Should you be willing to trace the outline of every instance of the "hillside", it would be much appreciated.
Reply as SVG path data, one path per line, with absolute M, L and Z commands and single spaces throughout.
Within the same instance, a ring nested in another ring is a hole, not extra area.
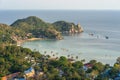
M 30 67 L 31 67 L 32 63 L 33 65 L 33 60 L 37 60 L 37 59 L 41 58 L 41 54 L 39 52 L 35 52 L 34 50 L 34 52 L 29 49 L 15 46 L 4 46 L 6 47 L 0 46 L 0 77 L 13 73 L 18 72 L 23 72 Z
M 74 25 L 76 24 L 64 21 L 56 21 L 58 22 L 54 22 L 53 24 L 56 29 L 64 33 L 66 32 L 69 33 L 79 33 L 83 32 L 83 30 L 81 26 L 79 25 L 81 24 Z
M 12 39 L 12 35 L 16 34 L 15 33 L 13 29 L 11 29 L 13 28 L 5 24 L 0 24 L 0 43 L 14 43 L 16 42 Z
M 39 18 L 34 16 L 31 16 L 23 19 L 19 19 L 14 22 L 14 23 L 9 26 L 5 24 L 0 24 L 0 43 L 5 44 L 15 44 L 19 41 L 24 40 L 26 40 L 30 38 L 44 38 L 55 39 L 59 39 L 57 40 L 63 39 L 61 32 L 62 33 L 79 33 L 83 32 L 83 31 L 82 27 L 78 24 L 79 25 L 76 25 L 73 23 L 68 22 L 64 21 L 59 21 L 55 22 L 52 24 L 53 23 L 48 23 Z
M 61 39 L 62 37 L 59 31 L 58 31 L 49 23 L 45 22 L 37 17 L 33 16 L 28 17 L 23 19 L 20 19 L 16 21 L 12 24 L 10 25 L 12 26 L 27 33 L 27 34 L 30 33 L 35 37 L 39 37 L 37 38 L 41 37 L 46 38 L 57 39 Z
M 31 33 L 32 35 L 33 36 L 38 38 L 40 37 L 44 38 L 57 39 L 62 39 L 62 37 L 61 33 L 79 33 L 83 32 L 83 30 L 81 26 L 79 25 L 81 24 L 76 25 L 73 23 L 68 22 L 64 21 L 59 21 L 52 23 L 48 23 L 39 18 L 35 16 L 31 16 L 23 19 L 19 19 L 12 24 L 10 25 L 16 28 L 25 32 L 27 33 L 25 34 Z
M 0 24 L 0 44 L 16 44 L 18 40 L 22 40 L 25 39 L 26 35 L 27 35 L 26 32 L 23 31 L 19 29 L 17 29 L 13 27 L 9 26 L 5 24 Z

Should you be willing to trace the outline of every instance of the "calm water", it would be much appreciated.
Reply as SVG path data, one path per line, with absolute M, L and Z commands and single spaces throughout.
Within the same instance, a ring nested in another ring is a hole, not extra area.
M 64 39 L 62 40 L 44 40 L 38 41 L 26 42 L 21 46 L 25 47 L 38 50 L 39 51 L 43 54 L 45 50 L 46 51 L 48 52 L 45 54 L 49 54 L 52 56 L 54 53 L 56 58 L 56 56 L 59 56 L 63 55 L 65 56 L 70 55 L 74 57 L 79 56 L 79 60 L 84 59 L 87 61 L 92 60 L 90 59 L 95 59 L 104 63 L 107 63 L 113 65 L 113 64 L 116 60 L 117 57 L 120 56 L 120 11 L 0 11 L 0 23 L 4 23 L 9 24 L 13 23 L 14 21 L 20 18 L 24 18 L 30 16 L 37 16 L 46 21 L 51 23 L 59 20 L 63 20 L 76 23 L 80 23 L 82 27 L 83 25 L 84 31 L 85 32 L 81 34 L 71 35 L 64 35 Z M 105 39 L 105 35 L 109 37 L 109 39 Z M 88 34 L 93 33 L 94 35 L 92 36 Z M 52 55 L 51 52 L 51 51 L 53 51 Z

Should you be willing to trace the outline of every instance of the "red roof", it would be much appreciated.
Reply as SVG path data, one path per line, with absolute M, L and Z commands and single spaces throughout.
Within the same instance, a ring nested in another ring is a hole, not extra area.
M 88 68 L 92 68 L 94 66 L 90 63 L 87 63 L 83 65 Z
M 21 72 L 15 72 L 17 73 L 10 74 L 3 77 L 2 76 L 2 80 L 7 80 L 15 77 Z

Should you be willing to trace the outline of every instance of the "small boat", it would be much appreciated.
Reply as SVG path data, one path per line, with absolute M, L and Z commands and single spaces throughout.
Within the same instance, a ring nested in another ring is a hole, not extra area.
M 109 37 L 107 36 L 104 37 L 107 39 L 109 39 Z
M 95 34 L 91 33 L 88 35 L 92 36 Z

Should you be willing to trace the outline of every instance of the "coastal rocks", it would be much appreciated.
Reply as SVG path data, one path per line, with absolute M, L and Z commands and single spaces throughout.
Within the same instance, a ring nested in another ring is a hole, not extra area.
M 79 33 L 83 32 L 83 29 L 79 23 L 77 26 L 77 27 L 73 25 L 71 27 L 69 31 L 69 33 Z

